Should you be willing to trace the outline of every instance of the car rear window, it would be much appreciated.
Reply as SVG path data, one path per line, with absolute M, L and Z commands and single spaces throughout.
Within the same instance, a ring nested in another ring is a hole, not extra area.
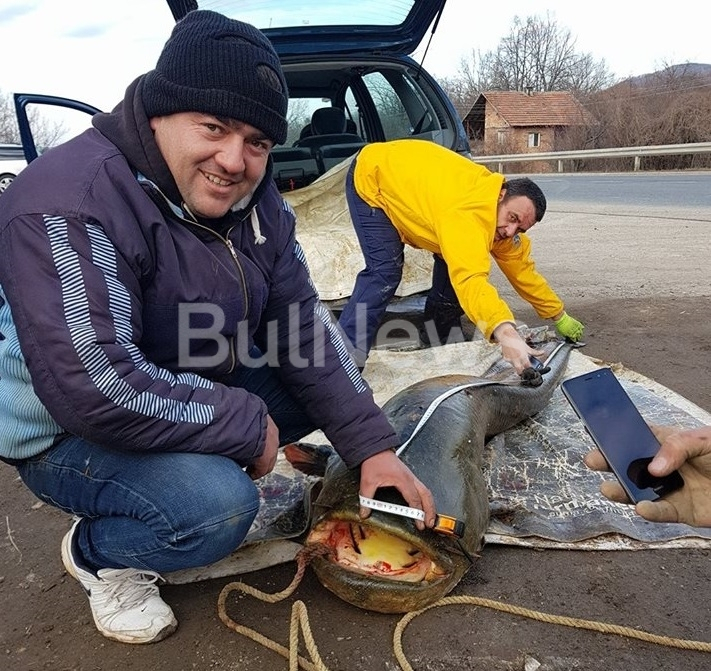
M 359 25 L 382 26 L 400 26 L 412 10 L 415 0 L 391 0 L 387 3 L 380 0 L 360 0 L 356 3 L 350 3 L 344 8 L 343 2 L 328 2 L 320 1 L 316 3 L 303 2 L 295 3 L 281 2 L 276 10 L 274 0 L 242 0 L 239 4 L 239 15 L 235 17 L 262 29 L 307 26 Z M 235 0 L 201 0 L 200 9 L 211 9 L 229 15 L 235 14 Z

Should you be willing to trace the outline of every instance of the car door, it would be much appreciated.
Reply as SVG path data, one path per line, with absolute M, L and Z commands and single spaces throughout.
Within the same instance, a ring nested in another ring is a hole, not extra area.
M 0 144 L 0 194 L 4 192 L 12 182 L 19 172 L 23 170 L 27 163 L 24 157 L 23 149 L 21 145 L 9 144 Z
M 13 97 L 20 134 L 21 142 L 27 163 L 33 161 L 47 147 L 38 146 L 36 139 L 38 132 L 34 122 L 41 118 L 45 122 L 49 119 L 58 119 L 60 123 L 67 124 L 64 134 L 70 136 L 78 133 L 90 125 L 91 116 L 102 111 L 92 105 L 68 98 L 39 94 L 15 93 Z M 56 143 L 69 139 L 69 137 L 59 136 Z

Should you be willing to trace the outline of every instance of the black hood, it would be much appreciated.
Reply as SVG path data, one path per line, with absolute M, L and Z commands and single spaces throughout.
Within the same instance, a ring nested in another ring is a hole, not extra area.
M 173 177 L 157 145 L 147 116 L 144 109 L 141 92 L 145 75 L 141 75 L 128 86 L 123 100 L 109 113 L 94 114 L 91 124 L 120 149 L 133 169 L 155 184 L 168 200 L 184 209 L 183 200 Z M 265 175 L 245 207 L 231 212 L 219 219 L 199 219 L 200 223 L 220 232 L 246 218 L 271 180 L 272 160 L 269 156 Z

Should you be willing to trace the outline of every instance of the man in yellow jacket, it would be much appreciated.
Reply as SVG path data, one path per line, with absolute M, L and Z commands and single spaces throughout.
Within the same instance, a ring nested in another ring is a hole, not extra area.
M 491 255 L 519 295 L 531 305 L 542 319 L 553 319 L 558 333 L 576 342 L 582 337 L 584 325 L 564 312 L 564 304 L 536 268 L 530 256 L 531 243 L 526 233 L 545 214 L 546 198 L 538 186 L 526 177 L 506 181 L 503 175 L 492 172 L 461 155 L 429 141 L 410 139 L 369 144 L 360 151 L 349 170 L 346 182 L 347 203 L 365 260 L 365 268 L 358 274 L 353 291 L 339 319 L 339 324 L 355 348 L 355 357 L 363 365 L 386 310 L 400 282 L 404 260 L 404 244 L 428 250 L 434 254 L 433 283 L 425 304 L 425 319 L 428 324 L 425 340 L 444 342 L 464 312 L 486 337 L 501 344 L 503 358 L 512 364 L 519 374 L 531 366 L 530 357 L 541 353 L 527 345 L 516 330 L 513 313 L 489 281 Z

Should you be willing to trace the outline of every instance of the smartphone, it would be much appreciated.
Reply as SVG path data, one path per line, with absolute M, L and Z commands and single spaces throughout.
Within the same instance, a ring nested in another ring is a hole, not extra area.
M 561 390 L 582 422 L 597 447 L 603 455 L 632 502 L 636 503 L 642 500 L 653 501 L 683 486 L 683 480 L 677 470 L 664 477 L 655 477 L 648 472 L 647 466 L 659 449 L 660 444 L 618 379 L 610 368 L 602 368 L 597 370 L 565 380 L 561 383 Z

